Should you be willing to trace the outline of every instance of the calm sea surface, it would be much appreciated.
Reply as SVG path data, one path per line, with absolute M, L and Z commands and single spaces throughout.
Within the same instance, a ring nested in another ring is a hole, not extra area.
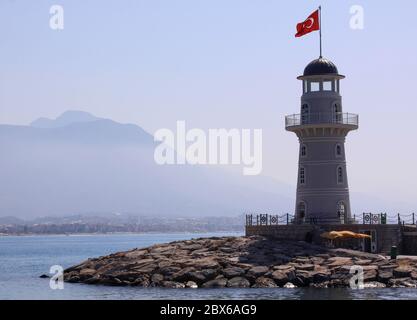
M 359 290 L 337 289 L 199 289 L 169 289 L 126 287 L 112 287 L 65 283 L 63 290 L 52 290 L 49 286 L 49 279 L 42 279 L 38 277 L 42 274 L 49 274 L 49 270 L 52 265 L 60 265 L 65 268 L 83 261 L 88 258 L 139 247 L 145 247 L 153 244 L 201 237 L 230 235 L 235 236 L 242 235 L 238 233 L 212 233 L 208 234 L 133 234 L 52 236 L 26 236 L 18 237 L 12 236 L 0 237 L 0 299 L 175 299 L 327 299 L 417 299 L 417 289 L 377 289 Z

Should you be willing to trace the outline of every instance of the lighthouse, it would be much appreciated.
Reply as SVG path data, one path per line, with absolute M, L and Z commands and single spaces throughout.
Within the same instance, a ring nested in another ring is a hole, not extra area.
M 341 80 L 346 77 L 338 73 L 336 65 L 327 59 L 320 57 L 307 65 L 303 74 L 297 78 L 302 81 L 302 91 L 300 113 L 286 116 L 286 130 L 295 133 L 299 140 L 299 155 L 298 176 L 295 209 L 295 223 L 335 224 L 348 224 L 352 222 L 346 161 L 345 139 L 350 131 L 358 129 L 358 114 L 344 113 L 341 94 Z

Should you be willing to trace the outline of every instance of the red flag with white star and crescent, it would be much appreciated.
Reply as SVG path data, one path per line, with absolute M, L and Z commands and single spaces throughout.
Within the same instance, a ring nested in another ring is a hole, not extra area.
M 305 21 L 297 24 L 297 32 L 295 36 L 296 37 L 300 37 L 314 31 L 320 30 L 319 11 L 320 10 L 317 10 L 311 14 Z

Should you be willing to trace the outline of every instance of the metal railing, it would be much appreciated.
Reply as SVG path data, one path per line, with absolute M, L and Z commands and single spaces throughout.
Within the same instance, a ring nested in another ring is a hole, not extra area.
M 393 214 L 389 215 L 386 213 L 372 214 L 374 213 L 363 213 L 363 224 L 387 224 L 416 225 L 416 220 L 415 213 L 407 214 L 402 214 L 398 213 L 393 215 Z
M 308 113 L 304 114 L 295 114 L 286 116 L 285 121 L 286 128 L 295 126 L 317 124 L 334 124 L 353 125 L 358 126 L 359 122 L 359 117 L 357 114 L 347 113 Z
M 301 224 L 311 224 L 315 225 L 326 224 L 337 224 L 341 223 L 346 224 L 359 224 L 361 222 L 357 220 L 357 216 L 355 214 L 351 219 L 346 218 L 343 222 L 337 217 L 333 218 L 329 217 L 307 217 L 303 219 L 296 219 L 294 215 L 287 213 L 282 215 L 260 214 L 246 214 L 246 226 L 265 226 L 278 225 Z M 417 221 L 414 213 L 408 214 L 401 214 L 389 215 L 386 213 L 372 214 L 374 213 L 363 213 L 362 216 L 362 224 L 389 224 L 412 225 L 416 225 Z
M 396 224 L 392 220 L 388 221 L 386 213 L 375 214 L 371 213 L 363 213 L 362 220 L 362 224 L 386 224 L 389 222 L 389 224 Z
M 397 216 L 399 225 L 400 224 L 405 225 L 416 225 L 416 220 L 415 213 L 407 214 L 399 214 L 398 212 Z
M 246 214 L 246 226 L 260 226 L 281 225 L 288 225 L 293 223 L 294 221 L 294 216 L 289 214 L 290 213 L 287 213 L 282 215 L 260 214 Z

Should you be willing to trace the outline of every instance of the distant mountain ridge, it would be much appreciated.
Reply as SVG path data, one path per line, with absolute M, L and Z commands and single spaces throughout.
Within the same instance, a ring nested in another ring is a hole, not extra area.
M 59 116 L 55 119 L 51 119 L 43 117 L 37 119 L 30 123 L 30 126 L 37 128 L 52 128 L 63 127 L 75 123 L 80 123 L 91 122 L 103 119 L 96 117 L 90 113 L 82 111 L 74 110 L 70 110 L 65 112 Z
M 8 140 L 15 141 L 24 142 L 29 140 L 39 142 L 73 142 L 83 144 L 90 143 L 103 145 L 104 144 L 120 144 L 122 145 L 136 143 L 143 145 L 154 145 L 154 141 L 153 136 L 138 126 L 133 124 L 121 124 L 109 119 L 99 118 L 94 116 L 89 113 L 80 111 L 67 111 L 55 119 L 41 118 L 34 121 L 28 126 L 0 125 L 0 139 L 4 138 Z
M 79 111 L 69 111 L 54 119 L 41 118 L 32 122 L 30 126 L 0 125 L 0 149 L 2 153 L 0 160 L 0 216 L 11 216 L 29 218 L 44 216 L 59 216 L 81 214 L 92 212 L 119 212 L 136 215 L 182 216 L 234 216 L 250 211 L 284 212 L 293 206 L 292 187 L 267 177 L 247 177 L 214 167 L 197 166 L 157 165 L 154 160 L 155 143 L 152 135 L 135 124 L 121 124 L 109 119 L 104 119 Z

